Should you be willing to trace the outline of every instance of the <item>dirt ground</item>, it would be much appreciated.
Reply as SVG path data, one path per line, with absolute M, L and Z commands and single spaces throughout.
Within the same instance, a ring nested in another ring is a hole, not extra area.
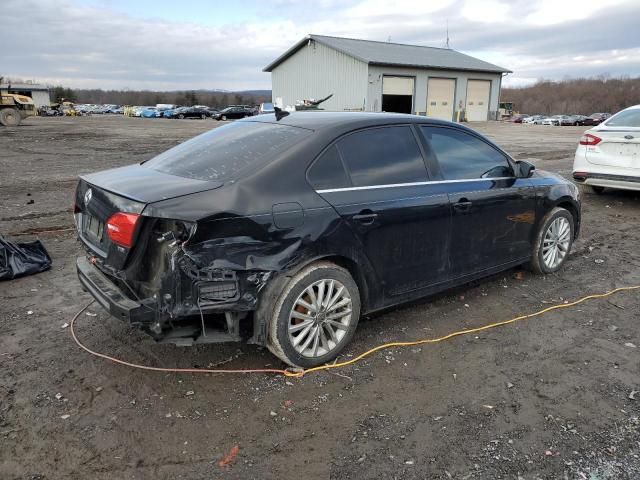
M 234 376 L 156 373 L 130 369 L 90 355 L 76 347 L 65 325 L 90 299 L 76 280 L 74 259 L 83 252 L 71 229 L 72 198 L 77 175 L 144 160 L 196 134 L 218 125 L 215 121 L 106 117 L 28 119 L 21 127 L 0 129 L 0 233 L 14 239 L 42 238 L 55 262 L 49 272 L 0 284 L 0 479 L 360 479 L 640 479 L 640 351 L 640 293 L 622 293 L 505 327 L 428 346 L 383 351 L 349 368 L 292 379 L 269 375 Z M 444 294 L 363 320 L 343 359 L 383 342 L 424 338 L 504 319 L 616 287 L 640 284 L 640 199 L 638 193 L 610 192 L 584 195 L 582 232 L 564 269 L 557 274 L 541 277 L 516 269 Z M 187 348 L 157 344 L 93 305 L 77 324 L 78 335 L 89 347 L 133 362 L 166 367 L 283 367 L 267 350 L 245 345 L 210 345 Z M 472 125 L 501 144 L 517 158 L 531 158 L 537 166 L 569 176 L 576 142 L 584 128 L 529 126 L 489 123 Z M 217 464 L 236 444 L 240 452 L 228 467 Z

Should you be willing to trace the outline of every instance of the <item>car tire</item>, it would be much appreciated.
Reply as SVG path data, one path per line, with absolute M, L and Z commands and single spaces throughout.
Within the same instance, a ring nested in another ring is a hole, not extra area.
M 179 119 L 183 119 L 186 117 L 182 114 L 179 114 L 178 117 Z
M 590 185 L 581 184 L 579 187 L 582 192 L 586 194 L 595 194 L 599 195 L 603 193 L 605 189 L 605 187 Z
M 226 121 L 227 119 L 226 115 L 222 115 L 221 118 L 222 121 Z
M 10 126 L 8 127 L 17 126 L 21 123 L 22 118 L 20 112 L 15 108 L 4 108 L 0 110 L 0 124 L 4 126 Z
M 329 262 L 322 261 L 309 265 L 289 279 L 278 296 L 271 315 L 268 320 L 267 345 L 270 351 L 284 362 L 294 367 L 310 368 L 324 364 L 336 358 L 352 338 L 357 326 L 361 307 L 359 289 L 349 272 L 344 268 Z
M 204 114 L 202 114 L 201 117 L 202 120 L 205 120 L 206 119 L 206 115 Z
M 571 213 L 566 209 L 559 207 L 555 207 L 544 217 L 534 243 L 530 265 L 532 270 L 539 274 L 548 274 L 553 273 L 559 270 L 568 258 L 573 243 L 575 230 L 574 219 Z

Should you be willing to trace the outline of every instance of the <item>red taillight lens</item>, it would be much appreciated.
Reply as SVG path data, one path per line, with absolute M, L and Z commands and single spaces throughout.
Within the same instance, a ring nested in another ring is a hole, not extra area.
M 602 139 L 594 135 L 588 133 L 583 135 L 580 139 L 579 144 L 582 145 L 590 146 L 594 146 L 600 143 Z
M 108 219 L 106 224 L 107 228 L 107 233 L 110 240 L 116 244 L 127 248 L 131 248 L 133 244 L 135 229 L 140 216 L 137 214 L 119 212 L 114 214 Z

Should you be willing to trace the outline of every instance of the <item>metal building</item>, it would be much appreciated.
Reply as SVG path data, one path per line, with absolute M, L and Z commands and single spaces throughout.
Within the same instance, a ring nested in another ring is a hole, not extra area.
M 338 111 L 349 110 L 378 112 L 384 111 L 425 115 L 447 120 L 455 120 L 459 111 L 470 121 L 480 121 L 496 118 L 503 74 L 511 71 L 450 49 L 324 36 L 311 34 L 301 40 L 262 70 L 272 74 L 272 100 L 281 107 L 292 106 L 305 99 L 319 99 L 333 93 L 333 98 L 322 104 L 322 109 Z
M 6 83 L 0 84 L 0 93 L 10 93 L 24 95 L 32 98 L 36 109 L 42 106 L 50 106 L 50 99 L 49 88 L 44 85 L 29 83 Z

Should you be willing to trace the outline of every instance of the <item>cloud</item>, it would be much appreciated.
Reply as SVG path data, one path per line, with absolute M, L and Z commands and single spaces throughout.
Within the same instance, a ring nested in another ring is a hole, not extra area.
M 76 0 L 3 0 L 3 27 L 0 31 L 0 44 L 11 47 L 3 49 L 0 75 L 23 78 L 75 87 L 102 88 L 188 89 L 219 88 L 234 90 L 270 87 L 270 76 L 260 70 L 306 34 L 311 33 L 369 39 L 438 46 L 444 46 L 448 22 L 452 48 L 514 70 L 505 84 L 524 84 L 540 77 L 559 79 L 567 76 L 640 74 L 640 38 L 637 34 L 637 20 L 640 16 L 640 4 L 634 0 L 617 0 L 602 7 L 603 3 L 589 0 L 569 1 L 489 0 L 481 5 L 475 0 L 345 0 L 316 0 L 310 10 L 309 3 L 290 0 L 257 3 L 246 16 L 247 20 L 213 25 L 195 11 L 190 21 L 176 22 L 167 17 L 159 18 L 151 11 L 148 18 L 135 17 L 111 7 L 109 2 L 88 6 Z M 24 12 L 29 12 L 29 28 L 24 28 Z M 183 0 L 184 8 L 188 12 L 188 0 Z M 251 8 L 244 3 L 236 8 Z

